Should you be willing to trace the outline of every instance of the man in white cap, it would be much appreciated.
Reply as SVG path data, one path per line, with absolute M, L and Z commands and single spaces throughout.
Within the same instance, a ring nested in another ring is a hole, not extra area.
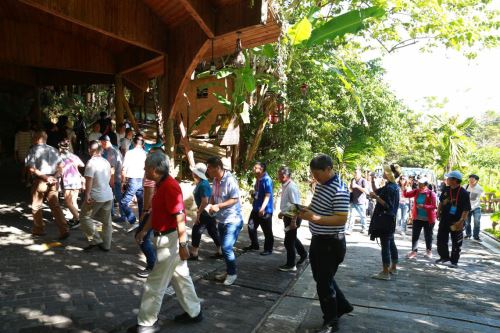
M 190 256 L 189 260 L 198 260 L 198 252 L 202 234 L 206 230 L 211 237 L 218 251 L 210 257 L 215 258 L 222 258 L 221 246 L 217 229 L 217 223 L 214 217 L 210 216 L 205 208 L 209 205 L 209 202 L 212 192 L 211 188 L 206 176 L 207 166 L 203 163 L 198 163 L 193 167 L 191 169 L 196 186 L 193 193 L 196 205 L 198 206 L 197 215 L 192 230 L 192 246 L 190 250 Z
M 439 264 L 450 262 L 449 267 L 456 268 L 460 257 L 460 253 L 463 240 L 463 231 L 464 223 L 471 209 L 469 193 L 464 188 L 460 186 L 463 177 L 461 173 L 457 171 L 453 171 L 445 175 L 448 185 L 441 194 L 438 210 L 438 215 L 440 219 L 437 238 L 437 248 L 440 258 L 435 262 Z M 451 235 L 452 247 L 450 256 L 448 245 L 450 234 Z

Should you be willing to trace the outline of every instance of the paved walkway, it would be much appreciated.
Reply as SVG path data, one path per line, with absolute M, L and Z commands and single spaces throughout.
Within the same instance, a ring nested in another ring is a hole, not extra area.
M 500 332 L 500 265 L 499 256 L 475 241 L 466 241 L 463 247 L 458 269 L 439 266 L 419 254 L 418 260 L 405 260 L 404 255 L 411 249 L 409 239 L 405 241 L 397 236 L 397 244 L 400 256 L 400 272 L 394 281 L 381 281 L 369 277 L 380 270 L 381 263 L 380 250 L 377 243 L 370 241 L 368 237 L 355 232 L 348 237 L 348 247 L 346 259 L 339 269 L 336 278 L 345 295 L 355 307 L 354 311 L 340 320 L 340 332 L 349 332 Z M 280 299 L 257 332 L 273 332 L 277 333 L 294 332 L 314 332 L 322 323 L 321 311 L 309 266 L 300 276 L 296 284 Z M 423 238 L 419 247 L 424 248 Z
M 87 244 L 80 230 L 73 231 L 69 239 L 60 244 L 54 240 L 57 234 L 54 222 L 49 222 L 46 237 L 34 240 L 30 237 L 31 219 L 26 201 L 30 191 L 16 184 L 11 176 L 0 181 L 3 190 L 0 194 L 0 332 L 98 332 L 122 332 L 135 322 L 144 281 L 134 275 L 144 265 L 144 259 L 130 234 L 125 233 L 121 225 L 114 224 L 113 246 L 109 254 L 97 250 L 88 254 L 81 250 Z M 482 245 L 471 241 L 465 243 L 460 268 L 454 270 L 439 267 L 421 257 L 415 261 L 401 260 L 401 273 L 394 282 L 372 280 L 369 276 L 380 268 L 380 251 L 376 243 L 369 241 L 367 236 L 356 233 L 348 237 L 348 250 L 346 259 L 338 272 L 337 279 L 350 301 L 355 305 L 355 311 L 341 320 L 341 332 L 500 332 L 500 264 L 496 255 Z M 321 315 L 309 267 L 302 268 L 298 273 L 280 273 L 276 268 L 285 262 L 282 225 L 276 220 L 274 227 L 276 238 L 273 256 L 262 257 L 256 252 L 244 252 L 240 250 L 248 244 L 246 225 L 236 246 L 239 270 L 237 284 L 227 287 L 214 281 L 214 272 L 223 271 L 225 266 L 222 260 L 207 259 L 214 249 L 209 238 L 205 236 L 200 252 L 201 261 L 189 264 L 199 296 L 202 300 L 205 319 L 202 323 L 188 326 L 177 325 L 171 319 L 181 311 L 174 295 L 166 294 L 160 316 L 162 332 L 313 332 L 321 323 Z M 398 236 L 397 242 L 402 258 L 409 249 L 409 241 L 404 241 Z M 307 228 L 301 228 L 299 234 L 304 243 L 309 245 L 310 235 Z M 43 214 L 50 221 L 50 214 Z

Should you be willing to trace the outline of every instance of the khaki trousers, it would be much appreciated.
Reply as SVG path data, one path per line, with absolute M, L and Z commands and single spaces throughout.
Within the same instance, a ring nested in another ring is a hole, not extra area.
M 178 236 L 176 231 L 169 234 L 156 237 L 154 241 L 157 251 L 157 261 L 145 284 L 145 290 L 141 302 L 138 318 L 138 325 L 151 326 L 157 321 L 162 302 L 167 286 L 171 283 L 177 298 L 183 310 L 189 314 L 192 318 L 197 316 L 201 310 L 200 300 L 198 298 L 188 268 L 187 261 L 180 259 L 178 251 Z
M 91 204 L 83 203 L 80 214 L 80 222 L 81 228 L 91 245 L 102 244 L 105 249 L 110 249 L 112 238 L 112 227 L 111 208 L 114 200 L 110 200 L 105 202 L 94 202 Z M 100 221 L 102 224 L 102 235 L 96 230 L 95 223 Z
M 59 204 L 58 195 L 58 183 L 50 184 L 40 179 L 35 179 L 32 186 L 32 204 L 33 224 L 32 234 L 43 234 L 45 231 L 45 223 L 43 220 L 42 211 L 44 198 L 46 197 L 48 205 L 54 218 L 59 231 L 60 236 L 67 234 L 69 229 L 66 219 Z

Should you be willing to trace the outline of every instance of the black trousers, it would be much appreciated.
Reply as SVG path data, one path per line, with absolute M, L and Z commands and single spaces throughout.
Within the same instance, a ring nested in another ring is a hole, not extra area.
M 217 228 L 216 220 L 207 213 L 203 212 L 200 217 L 200 223 L 193 225 L 192 232 L 192 247 L 199 247 L 202 235 L 206 229 L 216 246 L 216 247 L 220 247 L 219 235 Z
M 321 307 L 323 314 L 324 324 L 331 324 L 338 320 L 338 310 L 342 311 L 348 308 L 350 304 L 346 299 L 336 282 L 334 278 L 339 265 L 343 262 L 346 251 L 346 242 L 342 233 L 338 238 L 318 236 L 313 236 L 311 240 L 309 259 L 314 279 L 317 285 L 317 291 Z
M 413 220 L 412 239 L 412 251 L 418 252 L 418 241 L 421 233 L 422 227 L 424 230 L 424 234 L 426 246 L 427 251 L 432 249 L 433 233 L 434 224 L 435 223 L 431 224 L 427 221 L 417 220 Z
M 458 263 L 460 256 L 461 248 L 463 241 L 463 230 L 457 231 L 450 231 L 450 224 L 444 221 L 440 221 L 437 237 L 437 250 L 440 258 L 446 260 L 450 260 L 454 264 Z M 450 235 L 451 235 L 452 248 L 451 249 L 451 257 L 450 255 L 448 246 Z
M 272 252 L 273 250 L 274 238 L 272 228 L 272 214 L 266 214 L 261 217 L 257 211 L 252 211 L 247 225 L 249 235 L 251 242 L 251 246 L 256 249 L 258 249 L 259 245 L 257 233 L 257 230 L 259 226 L 261 227 L 265 237 L 264 247 L 264 251 L 268 251 Z
M 287 261 L 286 266 L 295 266 L 296 254 L 297 252 L 300 257 L 307 257 L 307 252 L 301 242 L 297 237 L 297 232 L 298 228 L 285 232 L 284 245 L 287 251 Z M 292 219 L 286 216 L 282 219 L 284 219 L 284 225 L 286 229 L 291 223 Z M 297 219 L 297 227 L 300 226 L 301 219 Z

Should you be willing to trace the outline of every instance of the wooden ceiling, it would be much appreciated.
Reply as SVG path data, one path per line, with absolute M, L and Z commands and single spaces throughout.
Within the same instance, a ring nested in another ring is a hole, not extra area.
M 234 52 L 238 30 L 241 31 L 242 45 L 247 48 L 276 41 L 281 30 L 269 8 L 268 0 L 46 0 L 0 0 L 0 78 L 15 79 L 14 71 L 23 71 L 24 85 L 29 78 L 33 78 L 34 85 L 66 82 L 71 83 L 71 77 L 80 82 L 87 76 L 89 83 L 113 80 L 113 76 L 119 74 L 137 87 L 144 87 L 144 81 L 165 73 L 165 66 L 187 71 L 193 67 L 191 61 L 211 58 L 211 39 L 214 39 L 214 53 L 217 57 Z M 188 73 L 178 72 L 178 79 L 184 78 Z M 187 59 L 180 59 L 179 54 L 189 55 Z M 31 70 L 33 75 L 24 75 Z

